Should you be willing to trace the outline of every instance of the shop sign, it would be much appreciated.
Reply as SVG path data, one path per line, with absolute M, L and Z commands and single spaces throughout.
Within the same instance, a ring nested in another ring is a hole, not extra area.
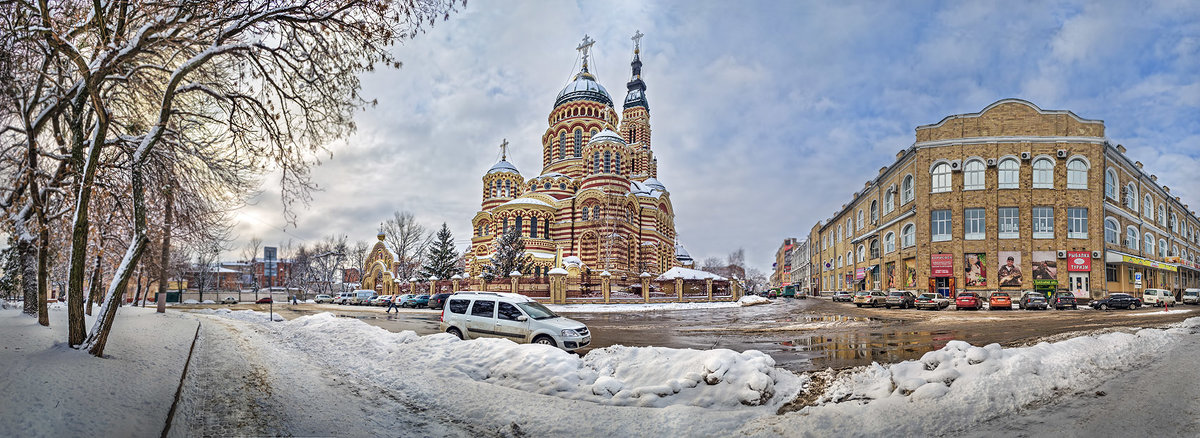
M 867 268 L 858 268 L 857 270 L 856 268 L 855 279 L 858 280 L 863 280 L 866 276 L 866 274 L 868 270 Z
M 1090 272 L 1091 268 L 1091 252 L 1081 252 L 1067 251 L 1068 268 L 1068 272 Z
M 931 277 L 953 277 L 953 254 L 931 254 Z
M 1177 272 L 1177 267 L 1175 266 L 1150 260 L 1140 258 L 1127 255 L 1122 255 L 1122 261 L 1126 263 L 1134 264 L 1173 272 Z
M 1034 279 L 1033 282 L 1034 286 L 1049 286 L 1054 287 L 1058 284 L 1057 280 L 1043 279 Z

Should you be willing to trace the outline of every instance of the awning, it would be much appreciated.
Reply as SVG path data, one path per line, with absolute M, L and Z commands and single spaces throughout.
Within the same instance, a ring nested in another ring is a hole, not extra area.
M 1106 257 L 1106 263 L 1119 263 L 1147 267 L 1164 270 L 1172 272 L 1177 272 L 1179 266 L 1174 264 L 1150 260 L 1140 257 L 1115 251 L 1108 251 Z

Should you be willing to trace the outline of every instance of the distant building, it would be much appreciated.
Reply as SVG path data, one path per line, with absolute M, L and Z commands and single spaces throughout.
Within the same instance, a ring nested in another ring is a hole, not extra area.
M 810 263 L 809 244 L 806 239 L 795 244 L 790 254 L 791 280 L 790 285 L 796 288 L 797 293 L 804 292 L 810 293 L 816 290 L 812 287 Z
M 775 261 L 769 283 L 771 288 L 779 288 L 792 285 L 792 280 L 791 253 L 793 249 L 798 242 L 796 238 L 785 238 L 775 255 Z

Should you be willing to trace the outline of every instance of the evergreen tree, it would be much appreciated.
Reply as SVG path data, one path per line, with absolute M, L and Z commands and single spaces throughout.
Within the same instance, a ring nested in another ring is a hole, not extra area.
M 511 272 L 517 271 L 523 274 L 528 273 L 532 255 L 526 254 L 524 244 L 520 234 L 516 227 L 511 227 L 497 240 L 497 249 L 491 260 L 491 264 L 484 266 L 484 276 L 487 281 L 492 281 L 498 278 L 508 278 Z
M 429 244 L 428 254 L 426 258 L 426 263 L 421 272 L 422 278 L 428 278 L 435 275 L 438 279 L 444 280 L 461 273 L 461 269 L 457 265 L 458 255 L 453 243 L 452 235 L 446 224 L 445 222 L 437 233 L 434 241 Z
M 0 283 L 0 297 L 10 300 L 18 296 L 20 280 L 20 273 L 15 244 L 0 251 Z M 10 239 L 10 244 L 14 243 L 14 239 Z

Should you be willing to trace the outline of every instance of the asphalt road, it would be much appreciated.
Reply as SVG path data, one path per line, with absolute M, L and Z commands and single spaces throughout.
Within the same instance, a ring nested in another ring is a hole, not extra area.
M 1006 346 L 1026 345 L 1081 333 L 1112 330 L 1127 327 L 1157 327 L 1200 315 L 1200 306 L 1181 306 L 1168 313 L 1158 309 L 1099 311 L 1083 308 L 1079 310 L 1049 311 L 1004 310 L 956 311 L 952 308 L 939 311 L 857 308 L 847 303 L 833 303 L 824 297 L 805 300 L 779 299 L 768 305 L 730 308 L 606 313 L 582 313 L 562 312 L 564 316 L 584 322 L 594 335 L 591 347 L 578 352 L 585 355 L 591 349 L 617 345 L 704 349 L 725 348 L 740 351 L 755 349 L 770 354 L 780 366 L 795 371 L 852 367 L 876 362 L 889 363 L 918 358 L 925 352 L 942 348 L 949 340 L 964 340 L 976 345 L 999 343 Z M 274 305 L 274 311 L 288 319 L 323 312 L 356 319 L 395 332 L 411 330 L 419 334 L 437 333 L 440 311 L 409 309 L 389 314 L 381 307 L 342 306 L 327 304 Z M 268 311 L 268 305 L 240 304 L 231 306 L 178 306 L 174 309 L 214 307 Z

